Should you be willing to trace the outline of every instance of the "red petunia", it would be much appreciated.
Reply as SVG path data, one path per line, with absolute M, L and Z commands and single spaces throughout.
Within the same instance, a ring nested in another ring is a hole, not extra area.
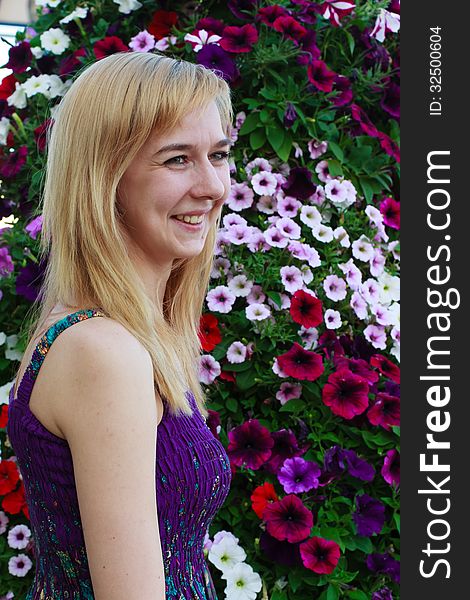
M 298 497 L 294 494 L 289 494 L 279 501 L 274 502 L 266 506 L 263 512 L 263 518 L 266 522 L 266 531 L 273 537 L 281 541 L 286 540 L 291 543 L 299 542 L 307 538 L 313 525 L 313 516 L 310 510 L 309 511 Z
M 15 73 L 21 73 L 27 70 L 31 64 L 33 56 L 30 47 L 30 43 L 27 41 L 22 41 L 17 44 L 9 49 L 9 61 L 3 66 L 10 69 Z
M 0 429 L 2 429 L 6 428 L 8 421 L 8 404 L 2 404 L 0 408 Z
M 302 290 L 297 290 L 291 298 L 290 313 L 294 321 L 300 324 L 306 328 L 314 327 L 318 325 L 323 321 L 322 302 L 311 294 Z
M 310 82 L 318 89 L 325 92 L 331 92 L 333 88 L 333 84 L 336 76 L 336 73 L 328 69 L 327 65 L 322 60 L 314 60 L 307 66 L 307 75 Z
M 342 368 L 333 373 L 329 376 L 328 381 L 324 386 L 322 392 L 322 400 L 324 404 L 330 407 L 333 413 L 346 419 L 351 419 L 356 416 L 361 414 L 368 408 L 368 396 L 369 388 L 368 384 L 363 378 L 356 375 L 347 369 Z
M 382 426 L 385 430 L 390 430 L 391 426 L 400 426 L 400 399 L 384 392 L 381 392 L 376 395 L 376 401 L 370 408 L 367 413 L 367 416 L 371 424 Z
M 9 493 L 14 490 L 19 480 L 19 472 L 17 466 L 15 462 L 10 460 L 4 460 L 0 462 L 0 495 L 4 495 Z
M 15 92 L 17 79 L 14 74 L 10 74 L 2 79 L 0 86 L 0 100 L 5 100 Z
M 53 121 L 51 118 L 48 118 L 40 125 L 34 129 L 34 135 L 37 147 L 40 152 L 42 152 L 45 150 L 47 139 L 47 131 L 49 127 Z
M 398 385 L 400 382 L 400 368 L 384 356 L 380 354 L 374 354 L 370 359 L 371 366 L 375 367 L 385 376 Z
M 284 373 L 289 376 L 302 380 L 314 381 L 322 375 L 324 368 L 322 357 L 318 354 L 314 352 L 306 350 L 296 342 L 295 342 L 289 351 L 277 357 L 278 363 Z
M 229 443 L 227 453 L 231 462 L 240 467 L 244 464 L 249 468 L 255 470 L 259 469 L 271 456 L 271 452 L 274 442 L 268 429 L 260 424 L 257 419 L 250 419 L 228 432 Z
M 340 557 L 340 547 L 336 542 L 318 537 L 313 537 L 308 540 L 300 544 L 300 552 L 304 566 L 309 569 L 318 574 L 330 574 L 336 567 Z
M 369 364 L 364 359 L 351 359 L 344 356 L 335 357 L 334 362 L 337 369 L 344 368 L 349 370 L 356 375 L 363 378 L 370 386 L 378 382 L 379 376 L 377 372 L 370 368 Z
M 250 498 L 252 502 L 252 508 L 259 518 L 262 519 L 263 517 L 263 512 L 267 505 L 278 500 L 278 497 L 272 484 L 266 481 L 263 485 L 256 487 L 252 494 Z
M 259 9 L 258 13 L 256 18 L 265 24 L 272 27 L 275 21 L 278 17 L 286 16 L 290 16 L 288 12 L 284 7 L 276 4 L 271 6 L 267 6 Z
M 108 36 L 103 39 L 99 41 L 94 44 L 93 49 L 96 59 L 101 59 L 118 52 L 128 52 L 130 51 L 128 47 L 119 37 L 115 36 Z
M 178 18 L 177 13 L 172 11 L 158 10 L 154 14 L 151 22 L 147 28 L 147 31 L 151 34 L 158 40 L 170 34 L 173 27 L 177 24 Z
M 356 104 L 351 104 L 351 114 L 354 120 L 358 122 L 362 130 L 368 135 L 372 137 L 378 137 L 379 132 L 375 126 L 361 107 Z
M 25 516 L 29 521 L 29 510 L 26 501 L 23 482 L 22 481 L 18 489 L 9 493 L 5 495 L 2 501 L 2 507 L 7 513 L 12 514 L 18 514 L 22 511 Z
M 258 40 L 258 33 L 255 27 L 249 23 L 241 27 L 233 26 L 228 26 L 224 28 L 222 38 L 219 42 L 219 45 L 226 51 L 234 53 L 244 53 L 252 51 L 253 46 Z
M 400 164 L 400 148 L 389 136 L 382 132 L 378 132 L 378 137 L 380 141 L 380 145 L 385 152 L 390 156 L 394 158 Z
M 218 325 L 218 320 L 213 314 L 205 314 L 200 317 L 199 338 L 202 348 L 206 352 L 211 352 L 217 344 L 221 342 L 222 338 Z

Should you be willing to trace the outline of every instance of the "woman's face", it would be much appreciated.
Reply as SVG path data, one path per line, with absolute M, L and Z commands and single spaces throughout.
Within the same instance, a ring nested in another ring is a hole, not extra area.
M 229 164 L 227 156 L 231 143 L 224 134 L 216 105 L 213 101 L 206 107 L 187 114 L 176 128 L 162 135 L 152 135 L 137 154 L 121 179 L 118 189 L 118 204 L 122 213 L 130 252 L 141 261 L 157 265 L 169 266 L 175 258 L 190 258 L 197 255 L 202 251 L 209 229 L 214 223 L 229 192 L 230 186 Z M 176 215 L 202 214 L 202 223 L 193 226 L 177 220 Z

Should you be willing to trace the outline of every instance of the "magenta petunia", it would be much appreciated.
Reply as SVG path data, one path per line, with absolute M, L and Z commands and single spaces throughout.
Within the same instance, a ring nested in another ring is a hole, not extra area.
M 255 27 L 250 24 L 246 24 L 241 27 L 233 26 L 228 26 L 224 28 L 222 38 L 219 42 L 219 45 L 226 51 L 234 53 L 243 53 L 250 52 L 258 39 L 258 33 Z
M 344 368 L 348 369 L 356 375 L 363 378 L 370 386 L 379 381 L 379 375 L 377 372 L 370 368 L 369 364 L 364 359 L 351 359 L 343 356 L 335 357 L 334 363 L 337 369 Z
M 9 178 L 13 177 L 18 174 L 25 164 L 27 159 L 28 153 L 28 147 L 25 145 L 19 147 L 16 151 L 12 152 L 1 157 L 0 168 L 0 174 L 4 177 Z
M 313 524 L 313 516 L 310 510 L 307 509 L 299 498 L 294 494 L 289 494 L 279 501 L 273 502 L 267 505 L 263 512 L 263 518 L 266 523 L 266 531 L 273 537 L 281 541 L 286 540 L 291 543 L 296 543 L 306 539 L 309 535 Z
M 281 186 L 286 196 L 291 196 L 300 200 L 307 200 L 316 190 L 317 186 L 313 183 L 311 171 L 305 167 L 295 167 L 291 168 L 286 182 Z
M 348 369 L 341 368 L 330 375 L 327 382 L 324 386 L 322 392 L 322 400 L 324 404 L 330 407 L 333 413 L 346 419 L 351 419 L 356 416 L 361 414 L 368 408 L 368 396 L 369 388 L 368 384 L 363 378 L 356 375 Z
M 333 85 L 336 73 L 328 69 L 327 65 L 322 60 L 314 60 L 307 66 L 307 73 L 309 81 L 318 89 L 325 92 L 331 92 L 333 88 Z
M 259 469 L 270 457 L 274 441 L 268 429 L 260 424 L 257 419 L 249 419 L 249 420 L 233 429 L 228 433 L 229 443 L 227 452 L 231 462 L 240 467 L 244 464 L 249 468 L 255 470 Z
M 400 426 L 400 399 L 385 392 L 381 392 L 376 395 L 376 399 L 374 403 L 367 412 L 367 416 L 371 424 L 382 426 L 385 430 L 390 430 L 391 426 Z
M 288 10 L 281 6 L 276 4 L 274 5 L 260 8 L 257 15 L 257 19 L 268 26 L 272 26 L 277 18 L 283 16 L 289 16 Z
M 382 149 L 384 149 L 386 153 L 394 158 L 398 162 L 400 162 L 400 149 L 398 145 L 387 135 L 381 132 L 378 132 L 378 136 Z
M 386 453 L 383 466 L 381 470 L 381 473 L 385 481 L 391 485 L 395 484 L 397 487 L 400 483 L 400 455 L 397 450 L 393 449 Z
M 309 569 L 318 574 L 329 574 L 335 569 L 340 557 L 340 547 L 336 542 L 318 537 L 312 537 L 300 545 L 300 552 L 304 566 Z
M 324 368 L 322 358 L 319 354 L 306 350 L 296 342 L 295 342 L 289 351 L 277 357 L 279 365 L 286 374 L 297 379 L 302 380 L 314 381 L 322 375 Z
M 371 366 L 375 367 L 386 377 L 387 377 L 396 384 L 400 384 L 400 368 L 384 356 L 380 354 L 374 354 L 370 359 Z
M 356 104 L 351 104 L 351 114 L 354 120 L 358 122 L 363 132 L 372 137 L 378 137 L 379 132 L 375 126 L 361 107 Z
M 400 117 L 400 86 L 392 82 L 385 90 L 380 105 L 384 111 L 388 112 L 391 116 L 397 119 L 401 118 Z
M 307 32 L 307 31 L 297 20 L 290 16 L 280 16 L 273 22 L 273 26 L 275 30 L 280 32 L 285 36 L 297 42 L 299 42 Z
M 400 202 L 395 201 L 392 197 L 387 197 L 380 203 L 380 211 L 383 216 L 385 224 L 390 227 L 399 231 L 400 227 Z

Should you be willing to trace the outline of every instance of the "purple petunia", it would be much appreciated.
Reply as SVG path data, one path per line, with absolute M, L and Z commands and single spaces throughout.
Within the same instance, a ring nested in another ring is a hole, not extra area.
M 234 81 L 239 75 L 238 69 L 234 61 L 230 57 L 228 53 L 219 46 L 215 44 L 207 44 L 197 53 L 196 58 L 198 63 L 214 71 L 224 79 L 230 82 Z
M 318 487 L 319 483 L 318 479 L 321 473 L 319 466 L 315 462 L 307 461 L 300 457 L 294 457 L 285 460 L 281 468 L 278 473 L 278 479 L 286 493 L 297 493 L 305 492 Z
M 369 570 L 375 573 L 384 573 L 389 575 L 395 583 L 400 583 L 400 563 L 387 552 L 385 553 L 374 553 L 367 555 L 366 564 Z
M 364 494 L 356 496 L 356 511 L 351 515 L 356 526 L 358 535 L 364 536 L 368 536 L 381 531 L 385 521 L 385 507 L 382 502 L 369 496 L 368 494 Z

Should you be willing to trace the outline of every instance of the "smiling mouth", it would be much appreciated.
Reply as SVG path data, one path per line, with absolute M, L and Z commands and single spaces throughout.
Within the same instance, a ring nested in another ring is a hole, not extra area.
M 203 222 L 205 217 L 204 213 L 201 215 L 175 215 L 171 218 L 173 218 L 179 221 L 190 224 L 199 224 Z

